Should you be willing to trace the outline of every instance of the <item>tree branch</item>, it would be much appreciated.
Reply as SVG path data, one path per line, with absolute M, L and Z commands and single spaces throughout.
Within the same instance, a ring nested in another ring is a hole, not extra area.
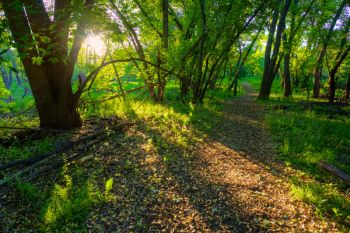
M 83 42 L 85 38 L 85 31 L 87 27 L 87 23 L 88 17 L 87 12 L 91 11 L 94 0 L 86 0 L 85 5 L 85 11 L 80 20 L 77 26 L 77 29 L 74 38 L 73 44 L 70 52 L 69 55 L 67 63 L 67 69 L 65 73 L 65 78 L 71 78 L 78 55 Z
M 71 13 L 70 9 L 69 8 L 71 5 L 71 0 L 55 0 L 54 19 L 55 24 L 54 39 L 59 46 L 60 47 L 55 49 L 58 50 L 61 55 L 67 56 L 68 52 L 68 43 L 69 29 L 69 25 L 68 21 L 70 17 Z
M 159 36 L 161 38 L 162 38 L 162 34 L 155 26 L 152 22 L 150 18 L 139 2 L 138 0 L 134 0 L 134 1 L 140 10 L 143 15 L 147 20 L 148 23 L 152 28 Z
M 111 60 L 107 62 L 102 63 L 101 65 L 92 71 L 90 73 L 86 78 L 84 83 L 81 88 L 77 89 L 79 90 L 74 94 L 77 100 L 78 100 L 84 90 L 84 89 L 89 81 L 93 80 L 101 70 L 102 69 L 107 66 L 111 64 L 118 63 L 130 62 L 134 62 L 139 61 L 150 65 L 156 67 L 160 68 L 161 70 L 167 73 L 167 75 L 172 74 L 177 76 L 178 75 L 172 72 L 174 71 L 170 71 L 162 67 L 159 67 L 159 65 L 145 60 L 140 58 L 128 58 L 126 59 L 117 59 Z

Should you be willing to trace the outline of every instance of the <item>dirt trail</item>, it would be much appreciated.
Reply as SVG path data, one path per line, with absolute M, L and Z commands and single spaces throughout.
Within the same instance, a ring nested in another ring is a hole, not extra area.
M 88 229 L 92 231 L 119 232 L 135 231 L 140 232 L 297 232 L 337 232 L 335 225 L 330 221 L 316 218 L 314 209 L 304 203 L 294 200 L 290 194 L 288 179 L 283 171 L 284 166 L 276 162 L 276 146 L 271 142 L 264 123 L 264 110 L 262 106 L 255 102 L 256 93 L 249 84 L 243 83 L 247 95 L 227 102 L 220 117 L 221 121 L 211 134 L 200 143 L 200 147 L 185 151 L 170 142 L 170 148 L 162 148 L 152 149 L 145 143 L 140 151 L 125 155 L 124 151 L 134 150 L 135 146 L 148 140 L 150 129 L 145 130 L 139 127 L 130 132 L 126 142 L 121 145 L 127 145 L 131 149 L 119 147 L 120 155 L 114 150 L 103 160 L 108 162 L 103 164 L 105 177 L 115 176 L 117 181 L 111 191 L 116 200 L 93 209 L 87 222 Z M 174 153 L 177 159 L 166 162 L 159 154 Z M 131 171 L 129 165 L 125 167 L 126 161 L 134 166 Z M 163 133 L 152 131 L 157 134 Z
M 201 173 L 212 184 L 225 188 L 225 197 L 229 203 L 228 206 L 233 207 L 236 214 L 236 226 L 230 229 L 236 231 L 249 231 L 308 232 L 325 232 L 336 231 L 333 223 L 326 220 L 321 220 L 315 216 L 314 211 L 311 207 L 299 201 L 294 200 L 291 195 L 283 165 L 276 162 L 276 147 L 272 142 L 264 124 L 264 108 L 255 101 L 257 94 L 248 83 L 242 83 L 247 95 L 227 102 L 224 108 L 224 120 L 213 133 L 198 153 L 199 157 L 209 165 L 203 168 Z

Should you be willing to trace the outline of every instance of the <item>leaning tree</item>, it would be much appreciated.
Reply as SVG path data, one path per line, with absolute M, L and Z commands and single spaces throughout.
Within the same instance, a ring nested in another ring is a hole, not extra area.
M 30 84 L 35 101 L 40 120 L 40 127 L 58 128 L 63 129 L 78 127 L 82 124 L 77 108 L 80 92 L 73 94 L 72 85 L 72 78 L 75 64 L 85 36 L 85 32 L 88 25 L 88 21 L 94 0 L 59 0 L 51 1 L 53 9 L 52 12 L 48 10 L 42 0 L 0 0 L 4 12 L 16 47 L 23 65 Z

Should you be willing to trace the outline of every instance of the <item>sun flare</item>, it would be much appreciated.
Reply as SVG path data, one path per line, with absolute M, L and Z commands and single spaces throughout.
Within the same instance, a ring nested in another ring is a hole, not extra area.
M 97 55 L 101 56 L 104 54 L 105 50 L 106 49 L 105 44 L 101 36 L 99 35 L 90 34 L 86 39 L 86 41 L 85 41 L 87 49 L 88 49 Z

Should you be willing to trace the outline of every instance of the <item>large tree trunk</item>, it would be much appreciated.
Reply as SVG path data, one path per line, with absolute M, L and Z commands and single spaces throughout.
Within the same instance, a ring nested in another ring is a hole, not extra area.
M 201 17 L 201 30 L 203 37 L 200 42 L 198 56 L 198 61 L 197 70 L 194 81 L 193 86 L 194 84 L 193 93 L 193 97 L 192 102 L 196 105 L 199 101 L 200 103 L 201 82 L 203 71 L 204 51 L 205 42 L 206 36 L 204 36 L 206 33 L 206 18 L 205 5 L 205 1 L 203 0 L 198 0 L 200 1 Z
M 267 98 L 269 97 L 272 85 L 275 75 L 275 70 L 278 70 L 279 62 L 277 62 L 280 46 L 281 42 L 282 34 L 285 28 L 285 21 L 291 2 L 291 0 L 286 0 L 280 15 L 280 17 L 277 28 L 276 36 L 276 40 L 274 44 L 273 53 L 269 62 L 267 68 L 266 66 L 264 67 L 268 69 L 265 71 L 264 69 L 264 74 L 262 83 L 259 95 L 259 98 Z M 266 55 L 265 53 L 265 57 L 266 59 Z M 273 26 L 273 24 L 270 25 Z M 273 38 L 273 33 L 272 36 Z M 271 44 L 270 47 L 272 46 Z
M 322 71 L 322 65 L 324 58 L 325 57 L 329 42 L 332 36 L 334 28 L 338 19 L 340 16 L 346 3 L 346 0 L 344 0 L 341 4 L 334 17 L 327 34 L 323 44 L 321 52 L 319 55 L 314 72 L 314 82 L 313 97 L 318 99 L 319 95 L 321 86 L 321 80 L 322 74 L 321 69 Z
M 55 12 L 58 12 L 53 20 L 49 18 L 42 0 L 33 1 L 27 0 L 20 1 L 6 0 L 1 0 L 2 6 L 6 16 L 12 36 L 14 40 L 32 91 L 40 121 L 40 126 L 53 128 L 64 129 L 79 127 L 82 123 L 77 108 L 79 95 L 75 96 L 72 91 L 71 81 L 76 60 L 83 41 L 85 36 L 85 30 L 87 26 L 87 21 L 86 14 L 83 14 L 78 23 L 72 46 L 68 55 L 68 27 L 65 20 L 69 18 L 69 14 L 65 17 L 58 17 L 59 12 L 63 12 L 69 6 L 68 1 L 55 1 Z M 50 38 L 50 44 L 41 41 L 37 41 L 33 33 Z M 85 3 L 86 10 L 91 10 L 93 0 L 86 0 Z M 41 58 L 39 61 L 33 62 L 34 58 Z M 47 53 L 43 54 L 40 52 L 43 48 Z M 59 61 L 53 63 L 52 57 Z
M 42 66 L 32 64 L 31 61 L 24 60 L 24 65 L 26 73 L 27 74 L 36 104 L 36 106 L 40 121 L 40 127 L 45 128 L 49 128 L 66 129 L 80 127 L 82 124 L 80 116 L 77 110 L 77 101 L 71 89 L 70 79 L 67 81 L 61 83 L 61 85 L 51 86 L 47 80 L 57 78 L 59 77 L 47 77 L 42 70 Z M 62 80 L 63 80 L 65 70 L 61 74 Z
M 261 85 L 259 96 L 259 98 L 264 98 L 268 97 L 270 93 L 269 92 L 268 76 L 271 59 L 271 54 L 275 31 L 278 19 L 279 14 L 280 0 L 277 0 L 269 30 L 268 38 L 265 50 L 264 69 L 262 82 Z

